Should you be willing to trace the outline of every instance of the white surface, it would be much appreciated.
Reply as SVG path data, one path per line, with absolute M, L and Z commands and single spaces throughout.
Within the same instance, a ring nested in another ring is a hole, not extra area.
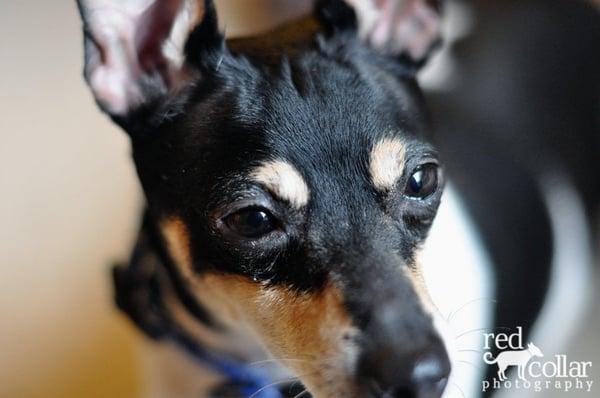
M 427 287 L 443 318 L 440 323 L 446 325 L 439 327 L 446 330 L 445 342 L 449 351 L 453 369 L 444 398 L 474 397 L 483 377 L 484 368 L 479 354 L 470 350 L 482 350 L 482 335 L 491 324 L 494 305 L 494 293 L 493 277 L 490 260 L 482 245 L 470 218 L 461 206 L 459 197 L 449 183 L 445 190 L 439 210 L 420 258 Z

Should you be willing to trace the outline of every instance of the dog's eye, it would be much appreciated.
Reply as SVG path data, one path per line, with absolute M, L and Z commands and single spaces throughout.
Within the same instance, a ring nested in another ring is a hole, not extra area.
M 226 217 L 224 221 L 228 228 L 240 236 L 247 238 L 256 238 L 265 235 L 274 230 L 276 226 L 274 218 L 268 211 L 260 208 L 247 208 L 238 211 Z
M 414 171 L 408 180 L 404 193 L 408 197 L 419 199 L 423 199 L 435 192 L 438 186 L 438 166 L 432 163 L 428 163 L 420 166 Z

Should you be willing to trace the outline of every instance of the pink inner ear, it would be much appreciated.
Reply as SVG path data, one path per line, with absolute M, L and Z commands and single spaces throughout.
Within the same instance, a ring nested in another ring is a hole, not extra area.
M 355 9 L 359 20 L 361 36 L 372 46 L 388 54 L 400 54 L 405 53 L 415 60 L 419 60 L 425 57 L 433 44 L 437 41 L 440 35 L 440 17 L 436 9 L 426 0 L 345 0 Z
M 180 65 L 165 56 L 164 51 L 165 42 L 170 44 L 171 35 L 181 15 L 181 27 L 188 33 L 191 24 L 197 23 L 202 9 L 201 0 L 82 0 L 81 6 L 87 30 L 95 45 L 88 46 L 88 54 L 86 68 L 86 77 L 97 100 L 108 113 L 119 116 L 124 115 L 144 101 L 140 83 L 144 75 L 161 76 L 167 88 L 169 88 Z M 175 43 L 174 47 L 180 48 L 182 43 Z
M 182 6 L 182 0 L 158 0 L 148 7 L 138 18 L 136 25 L 137 27 L 135 41 L 140 66 L 145 71 L 152 71 L 156 70 L 166 74 L 167 63 L 162 51 L 162 46 L 169 37 L 178 13 Z
M 143 12 L 150 5 L 150 0 L 131 2 L 125 5 L 118 0 L 92 0 L 83 3 L 87 29 L 93 38 L 95 46 L 88 49 L 88 63 L 86 67 L 86 76 L 97 100 L 107 112 L 117 115 L 124 115 L 133 105 L 137 105 L 142 101 L 141 92 L 137 83 L 141 74 L 141 70 L 134 42 L 136 27 Z

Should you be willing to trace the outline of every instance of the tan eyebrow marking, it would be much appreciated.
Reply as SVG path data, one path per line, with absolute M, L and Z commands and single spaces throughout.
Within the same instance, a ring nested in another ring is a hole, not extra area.
M 251 178 L 263 185 L 279 198 L 288 202 L 296 208 L 300 208 L 306 205 L 309 200 L 309 188 L 301 175 L 295 167 L 286 161 L 280 160 L 275 160 L 263 164 L 251 172 Z
M 391 189 L 402 174 L 404 169 L 406 149 L 406 145 L 401 140 L 394 138 L 384 138 L 375 144 L 371 152 L 369 169 L 373 185 L 379 190 L 384 191 Z

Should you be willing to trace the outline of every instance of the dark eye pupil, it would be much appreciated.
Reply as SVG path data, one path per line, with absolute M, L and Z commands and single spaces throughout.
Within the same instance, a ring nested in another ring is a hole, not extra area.
M 426 164 L 419 167 L 410 177 L 405 190 L 405 194 L 410 197 L 422 199 L 432 194 L 437 188 L 438 182 L 437 175 L 438 177 L 437 166 L 433 164 Z
M 229 228 L 238 234 L 245 237 L 251 238 L 255 238 L 270 232 L 274 229 L 274 223 L 271 216 L 266 211 L 254 209 L 245 209 L 247 210 L 242 210 L 227 217 L 225 221 Z
M 261 211 L 250 211 L 252 212 L 248 212 L 245 216 L 245 221 L 249 228 L 259 228 L 269 221 L 268 216 L 265 212 Z

